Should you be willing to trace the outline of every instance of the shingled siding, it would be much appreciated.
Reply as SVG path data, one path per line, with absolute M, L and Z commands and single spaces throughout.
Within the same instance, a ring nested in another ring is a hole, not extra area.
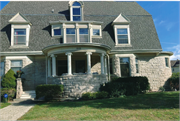
M 23 81 L 23 89 L 24 91 L 29 90 L 34 90 L 37 85 L 41 84 L 45 84 L 46 82 L 46 63 L 45 56 L 24 56 L 23 58 L 15 59 L 6 59 L 5 62 L 5 73 L 7 73 L 7 71 L 11 68 L 10 64 L 11 66 L 11 60 L 22 60 L 22 71 L 25 73 L 22 75 Z
M 140 56 L 136 56 L 133 54 L 118 54 L 112 57 L 113 61 L 114 59 L 113 64 L 113 73 L 118 76 L 120 77 L 121 75 L 120 69 L 120 65 L 119 58 L 122 57 L 129 57 L 130 59 L 130 76 L 146 76 L 148 78 L 150 85 L 150 89 L 153 91 L 158 91 L 160 86 L 165 86 L 165 84 L 168 79 L 172 74 L 171 69 L 171 67 L 166 67 L 165 62 L 165 56 L 155 56 L 151 55 L 147 56 L 148 55 Z M 136 73 L 135 57 L 139 58 L 138 59 L 139 73 Z M 168 55 L 167 58 L 169 58 Z

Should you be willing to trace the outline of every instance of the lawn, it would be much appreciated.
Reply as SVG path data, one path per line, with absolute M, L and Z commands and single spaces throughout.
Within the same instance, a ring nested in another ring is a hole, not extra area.
M 12 104 L 8 103 L 0 103 L 0 107 L 1 109 Z
M 96 100 L 82 101 L 60 102 L 46 102 L 40 103 L 36 105 L 27 113 L 18 120 L 179 120 L 179 91 L 175 92 L 158 92 L 150 93 L 134 96 L 129 96 L 121 98 L 102 99 Z

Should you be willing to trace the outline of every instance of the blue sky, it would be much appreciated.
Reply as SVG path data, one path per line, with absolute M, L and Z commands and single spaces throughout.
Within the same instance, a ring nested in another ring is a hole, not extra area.
M 140 2 L 136 2 L 152 15 L 155 25 L 160 42 L 162 47 L 163 51 L 171 51 L 175 54 L 172 56 L 171 55 L 171 60 L 180 59 L 180 34 L 179 28 L 180 28 L 179 20 L 180 21 L 179 11 L 180 11 L 179 6 L 180 8 L 180 2 L 178 1 L 174 2 L 168 1 L 138 1 Z M 1 6 L 0 10 L 9 2 L 2 1 L 0 6 Z

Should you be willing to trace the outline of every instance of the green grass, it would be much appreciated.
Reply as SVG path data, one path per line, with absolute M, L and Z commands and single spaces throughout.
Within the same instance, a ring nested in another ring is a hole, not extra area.
M 129 96 L 121 98 L 102 99 L 100 100 L 81 101 L 63 102 L 46 102 L 40 103 L 36 105 L 27 113 L 22 117 L 21 116 L 20 120 L 179 120 L 179 92 L 159 92 L 157 93 L 149 93 L 141 95 L 133 96 Z
M 1 109 L 12 104 L 8 103 L 0 103 L 0 107 Z

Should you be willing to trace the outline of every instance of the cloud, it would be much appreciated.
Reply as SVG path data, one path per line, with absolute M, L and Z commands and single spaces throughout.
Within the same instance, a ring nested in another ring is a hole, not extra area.
M 159 26 L 160 25 L 164 23 L 166 22 L 162 20 L 163 21 L 159 22 Z
M 168 23 L 166 25 L 166 30 L 169 31 L 170 31 L 170 29 L 176 24 L 172 22 Z
M 173 52 L 173 54 L 170 58 L 170 60 L 175 60 L 180 59 L 180 44 L 175 46 L 174 46 L 170 48 L 167 48 Z

